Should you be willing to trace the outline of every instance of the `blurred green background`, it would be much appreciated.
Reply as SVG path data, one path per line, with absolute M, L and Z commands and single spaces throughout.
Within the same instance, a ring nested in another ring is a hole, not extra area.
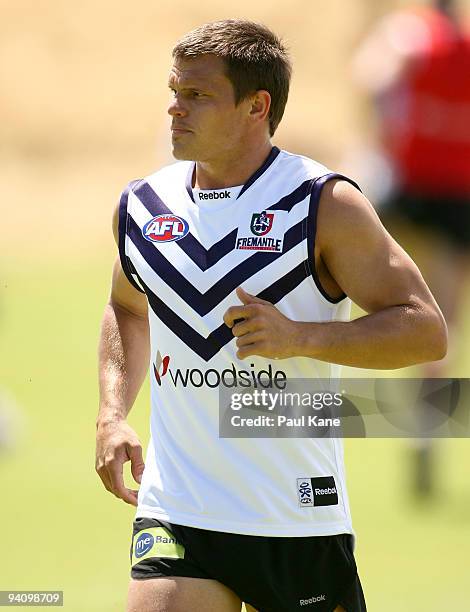
M 339 170 L 344 150 L 367 135 L 368 110 L 349 77 L 348 57 L 370 24 L 387 9 L 407 3 L 333 0 L 328 3 L 293 1 L 287 6 L 240 1 L 236 14 L 223 9 L 213 0 L 201 4 L 140 1 L 131 3 L 50 1 L 43 3 L 21 0 L 15 3 L 0 2 L 4 17 L 0 23 L 0 66 L 2 130 L 0 176 L 2 180 L 0 342 L 0 413 L 11 416 L 11 424 L 3 423 L 6 448 L 0 452 L 0 589 L 62 589 L 67 612 L 123 610 L 128 578 L 128 552 L 134 510 L 105 491 L 94 471 L 94 425 L 97 408 L 96 357 L 100 318 L 107 296 L 115 249 L 110 228 L 112 210 L 122 187 L 133 177 L 145 175 L 169 159 L 166 112 L 166 79 L 172 42 L 185 31 L 206 20 L 238 16 L 262 20 L 287 39 L 293 55 L 295 71 L 292 95 L 275 144 L 308 154 Z M 401 440 L 349 440 L 345 443 L 350 496 L 357 541 L 358 565 L 371 612 L 440 612 L 444 609 L 467 610 L 470 602 L 470 445 L 468 440 L 442 440 L 437 443 L 438 491 L 432 504 L 419 503 L 410 495 L 409 444 Z M 458 330 L 459 344 L 453 347 L 452 376 L 470 377 L 470 315 Z M 129 419 L 146 445 L 148 426 L 148 390 L 146 385 Z M 469 313 L 470 295 L 467 289 L 464 310 Z

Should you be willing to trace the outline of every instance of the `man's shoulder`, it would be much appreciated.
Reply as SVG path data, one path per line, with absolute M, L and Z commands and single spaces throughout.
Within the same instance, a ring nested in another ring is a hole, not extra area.
M 306 177 L 313 179 L 331 173 L 331 170 L 323 164 L 315 160 L 304 155 L 290 152 L 282 148 L 280 157 L 280 161 L 285 171 L 290 173 L 294 171 L 305 174 Z
M 134 192 L 143 186 L 148 185 L 155 186 L 165 184 L 174 184 L 176 180 L 185 182 L 189 169 L 193 162 L 179 161 L 164 166 L 146 175 L 141 178 L 133 179 L 127 183 L 122 192 L 121 200 L 123 196 L 128 196 L 129 192 Z
M 188 173 L 193 164 L 191 161 L 178 161 L 163 166 L 142 178 L 139 182 L 139 184 L 146 183 L 154 186 L 168 184 L 174 184 L 178 182 L 184 184 Z

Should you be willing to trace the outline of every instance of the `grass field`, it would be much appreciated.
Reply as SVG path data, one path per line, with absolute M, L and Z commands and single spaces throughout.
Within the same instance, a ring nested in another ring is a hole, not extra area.
M 104 491 L 94 471 L 94 423 L 97 405 L 96 372 L 96 347 L 100 317 L 107 294 L 111 256 L 78 260 L 71 257 L 59 264 L 40 262 L 4 263 L 2 273 L 2 324 L 1 386 L 13 395 L 24 419 L 16 450 L 0 457 L 0 479 L 2 490 L 0 517 L 1 546 L 0 589 L 64 589 L 65 609 L 69 612 L 112 612 L 123 610 L 127 583 L 129 538 L 133 509 Z M 419 506 L 409 496 L 406 484 L 406 461 L 409 448 L 402 440 L 358 440 L 346 442 L 348 477 L 353 516 L 358 537 L 357 559 L 371 612 L 436 612 L 467 609 L 470 593 L 468 576 L 470 551 L 470 449 L 469 440 L 444 440 L 439 443 L 441 485 L 435 505 Z M 133 412 L 131 420 L 145 443 L 147 434 L 148 396 L 146 388 Z

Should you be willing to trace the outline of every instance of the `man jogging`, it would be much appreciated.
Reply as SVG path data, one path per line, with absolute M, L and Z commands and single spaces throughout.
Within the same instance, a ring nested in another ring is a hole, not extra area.
M 110 300 L 104 314 L 100 346 L 100 408 L 97 425 L 97 470 L 107 490 L 137 507 L 131 553 L 132 567 L 127 612 L 239 611 L 243 601 L 260 612 L 305 610 L 358 612 L 366 609 L 354 559 L 352 531 L 340 439 L 219 438 L 218 397 L 228 371 L 238 380 L 260 381 L 260 371 L 269 371 L 273 380 L 335 377 L 340 363 L 365 368 L 396 368 L 440 358 L 446 353 L 446 326 L 438 308 L 414 263 L 384 230 L 372 208 L 353 183 L 312 160 L 277 149 L 270 141 L 282 117 L 288 94 L 291 68 L 287 53 L 278 38 L 264 26 L 240 19 L 207 24 L 189 33 L 174 47 L 170 78 L 173 155 L 180 161 L 126 187 L 116 212 L 114 227 L 120 253 L 114 268 Z M 144 467 L 140 442 L 125 420 L 150 366 L 151 380 L 151 435 Z M 123 462 L 130 460 L 133 478 L 141 485 L 138 493 L 123 486 Z M 349 322 L 350 299 L 369 314 Z M 307 482 L 309 504 L 300 503 Z

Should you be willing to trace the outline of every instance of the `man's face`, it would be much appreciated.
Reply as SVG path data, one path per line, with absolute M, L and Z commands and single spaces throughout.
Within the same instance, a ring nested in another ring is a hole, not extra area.
M 169 75 L 169 86 L 173 95 L 168 111 L 172 118 L 172 141 L 174 158 L 182 160 L 208 161 L 225 157 L 230 158 L 238 147 L 243 146 L 243 138 L 249 125 L 249 111 L 251 104 L 249 99 L 241 101 L 236 107 L 233 86 L 225 75 L 223 60 L 213 55 L 204 55 L 193 59 L 176 59 Z

